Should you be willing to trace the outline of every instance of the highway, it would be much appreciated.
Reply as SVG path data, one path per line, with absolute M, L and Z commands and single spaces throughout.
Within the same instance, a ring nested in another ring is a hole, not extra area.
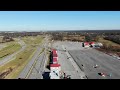
M 55 42 L 53 46 L 55 48 L 59 51 L 58 52 L 59 61 L 61 65 L 61 67 L 65 72 L 69 72 L 73 78 L 79 78 L 76 76 L 74 76 L 78 74 L 72 75 L 74 74 L 70 73 L 71 71 L 75 72 L 76 70 L 74 66 L 73 68 L 73 64 L 70 63 L 70 59 L 66 59 L 68 55 L 69 57 L 67 58 L 70 58 L 74 60 L 81 71 L 86 75 L 88 79 L 119 79 L 120 77 L 120 60 L 117 59 L 104 53 L 91 48 L 86 48 L 82 47 L 82 43 L 80 42 L 66 42 L 68 41 L 63 42 L 57 41 L 59 42 Z M 65 51 L 63 51 L 62 46 L 63 44 L 64 48 L 69 52 L 67 53 L 71 55 L 70 56 L 68 54 L 66 57 Z M 98 74 L 102 72 L 106 74 L 106 76 L 104 77 Z M 97 64 L 99 66 L 96 68 L 93 67 Z M 111 77 L 110 75 L 111 73 Z
M 43 76 L 42 75 L 44 71 L 44 67 L 45 59 L 45 52 L 43 52 L 39 57 L 35 63 L 34 62 L 35 66 L 34 64 L 32 71 L 31 69 L 30 76 L 29 74 L 27 78 L 30 79 L 43 79 Z
M 15 55 L 16 55 L 21 52 L 24 51 L 25 47 L 26 49 L 26 44 L 21 40 L 19 38 L 18 42 L 21 46 L 21 49 L 18 51 L 17 51 L 10 55 L 6 57 L 1 60 L 0 61 L 0 66 L 5 64 L 9 62 L 10 61 L 15 59 Z
M 43 44 L 39 45 L 37 48 L 35 53 L 29 63 L 26 65 L 17 78 L 18 80 L 18 78 L 31 79 L 43 79 L 42 73 L 43 74 L 45 68 L 46 58 L 46 52 L 47 38 L 45 38 L 43 42 Z M 41 52 L 44 47 L 45 49 L 41 54 Z

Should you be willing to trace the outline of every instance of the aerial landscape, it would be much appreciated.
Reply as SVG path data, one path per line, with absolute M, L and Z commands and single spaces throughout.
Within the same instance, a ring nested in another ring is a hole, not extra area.
M 0 11 L 0 69 L 0 79 L 120 79 L 120 11 L 62 11 L 7 11 Z

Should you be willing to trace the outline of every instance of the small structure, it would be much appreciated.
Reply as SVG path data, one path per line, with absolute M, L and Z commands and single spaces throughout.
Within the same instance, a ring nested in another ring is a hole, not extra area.
M 93 42 L 91 42 L 88 44 L 92 47 L 94 47 L 95 43 Z
M 90 47 L 89 42 L 84 42 L 84 47 L 89 47 L 89 45 Z
M 49 76 L 51 80 L 52 79 L 60 79 L 60 77 L 59 77 L 57 72 L 53 71 L 51 71 Z
M 102 43 L 98 43 L 98 44 L 101 48 L 103 45 Z
M 61 69 L 61 65 L 59 64 L 50 64 L 50 70 L 59 70 L 60 72 Z
M 60 74 L 61 68 L 60 64 L 50 64 L 50 79 L 60 79 Z

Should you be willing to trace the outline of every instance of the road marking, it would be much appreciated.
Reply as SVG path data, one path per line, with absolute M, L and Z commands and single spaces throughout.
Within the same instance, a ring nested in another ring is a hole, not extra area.
M 37 62 L 39 58 L 39 57 L 43 52 L 39 54 L 37 58 L 32 65 L 25 78 L 26 79 L 29 77 L 33 69 Z
M 39 58 L 37 58 L 32 65 L 30 69 L 25 78 L 26 79 L 30 76 L 31 72 L 33 69 L 33 68 L 35 65 L 38 59 Z

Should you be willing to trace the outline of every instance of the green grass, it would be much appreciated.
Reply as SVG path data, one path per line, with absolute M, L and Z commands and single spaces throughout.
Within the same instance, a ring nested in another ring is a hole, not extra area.
M 0 72 L 4 72 L 9 70 L 9 68 L 13 69 L 13 71 L 8 74 L 5 78 L 6 79 L 13 79 L 17 77 L 27 64 L 31 59 L 34 54 L 36 50 L 36 47 L 32 46 L 34 45 L 29 45 L 29 43 L 32 44 L 36 43 L 34 42 L 40 43 L 42 41 L 42 37 L 39 41 L 38 38 L 38 36 L 37 38 L 35 37 L 33 38 L 37 39 L 33 42 L 33 40 L 31 43 L 31 40 L 29 41 L 28 42 L 25 37 L 24 39 L 27 43 L 27 46 L 25 50 L 17 55 L 16 54 L 16 58 L 13 60 L 9 62 L 3 66 L 0 66 Z M 44 50 L 44 48 L 43 48 L 40 53 L 42 53 Z M 32 38 L 31 36 L 30 38 Z
M 3 66 L 0 67 L 0 72 L 4 72 L 8 70 L 10 69 L 8 68 L 12 68 L 14 70 L 5 78 L 8 79 L 13 79 L 17 77 L 21 71 L 29 61 L 32 57 L 35 52 L 36 48 L 31 48 L 31 46 L 28 46 L 23 52 L 19 53 L 16 57 L 17 58 L 13 60 Z
M 20 44 L 19 44 L 15 42 L 11 42 L 13 43 L 9 43 L 8 46 L 0 50 L 0 60 L 5 57 L 11 54 L 12 54 L 21 48 Z
M 42 48 L 41 53 L 40 51 L 40 55 L 43 51 L 44 53 L 45 48 Z
M 26 44 L 31 45 L 31 44 L 35 45 L 36 43 L 36 45 L 40 43 L 42 41 L 43 37 L 39 36 L 25 36 L 27 37 L 23 37 L 22 39 Z
M 34 54 L 36 50 L 36 47 L 33 45 L 32 44 L 38 43 L 37 44 L 41 43 L 42 39 L 41 37 L 24 37 L 23 39 L 27 45 L 27 46 L 25 50 L 18 54 L 17 54 L 15 59 L 9 62 L 3 66 L 0 66 L 0 71 L 1 73 L 9 70 L 10 67 L 13 71 L 8 74 L 5 78 L 6 79 L 13 79 L 17 77 L 27 64 L 31 59 Z M 40 53 L 42 53 L 44 50 L 44 48 L 43 48 Z M 30 39 L 30 40 L 27 39 L 31 38 Z M 31 45 L 29 45 L 30 43 Z

